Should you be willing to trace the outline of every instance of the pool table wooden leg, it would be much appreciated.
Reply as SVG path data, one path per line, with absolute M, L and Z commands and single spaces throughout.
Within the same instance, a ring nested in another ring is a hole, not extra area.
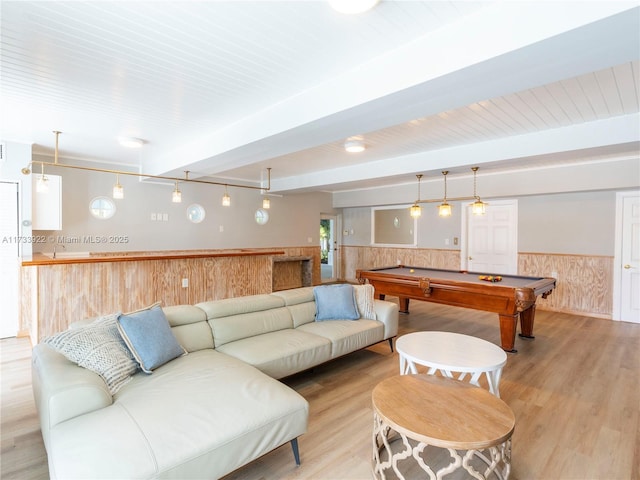
M 501 346 L 506 352 L 513 353 L 518 352 L 514 348 L 518 315 L 519 314 L 511 315 L 507 315 L 499 314 L 500 326 Z
M 408 314 L 409 312 L 409 298 L 405 297 L 399 297 L 399 312 Z
M 525 310 L 520 313 L 520 327 L 521 331 L 520 336 L 526 338 L 532 339 L 536 337 L 533 336 L 533 329 L 536 305 L 534 303 L 532 306 Z

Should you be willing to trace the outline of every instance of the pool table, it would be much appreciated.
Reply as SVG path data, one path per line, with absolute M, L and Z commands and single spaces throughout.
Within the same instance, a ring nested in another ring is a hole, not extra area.
M 356 277 L 361 284 L 368 283 L 374 286 L 376 297 L 382 299 L 387 295 L 398 296 L 401 312 L 409 313 L 409 299 L 414 299 L 498 313 L 500 325 L 501 347 L 508 352 L 517 352 L 514 348 L 517 321 L 520 317 L 521 337 L 533 338 L 533 329 L 536 299 L 540 294 L 544 299 L 552 292 L 556 285 L 556 279 L 548 277 L 529 277 L 510 275 L 500 275 L 501 281 L 493 282 L 479 279 L 481 276 L 498 275 L 473 272 L 448 270 L 398 265 L 392 267 L 376 268 L 368 270 L 357 270 Z

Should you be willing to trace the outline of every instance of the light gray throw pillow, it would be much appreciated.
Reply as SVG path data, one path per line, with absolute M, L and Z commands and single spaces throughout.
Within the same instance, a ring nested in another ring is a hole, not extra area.
M 118 316 L 118 328 L 124 340 L 143 371 L 149 373 L 160 366 L 186 353 L 184 349 L 178 342 L 172 331 L 161 306 L 157 303 L 148 308 Z
M 315 287 L 313 291 L 316 307 L 316 321 L 333 320 L 356 320 L 360 318 L 360 314 L 357 307 L 353 286 L 349 284 L 336 284 L 334 285 L 325 285 Z

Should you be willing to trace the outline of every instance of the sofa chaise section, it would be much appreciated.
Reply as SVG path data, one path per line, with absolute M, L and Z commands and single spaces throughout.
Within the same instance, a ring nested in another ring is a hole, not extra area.
M 245 363 L 209 348 L 191 353 L 158 368 L 152 375 L 137 374 L 114 398 L 113 404 L 105 408 L 64 422 L 51 431 L 49 454 L 51 478 L 166 478 L 187 479 L 218 478 L 303 434 L 307 429 L 308 404 L 296 392 Z

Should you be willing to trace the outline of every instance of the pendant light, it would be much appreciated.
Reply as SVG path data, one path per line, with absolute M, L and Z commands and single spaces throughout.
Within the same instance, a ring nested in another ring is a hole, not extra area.
M 452 215 L 452 209 L 451 205 L 447 201 L 447 177 L 448 171 L 442 171 L 444 178 L 444 194 L 443 203 L 438 206 L 438 212 L 439 216 L 444 217 L 448 217 Z
M 416 176 L 418 180 L 418 198 L 414 204 L 414 205 L 410 207 L 410 216 L 413 218 L 417 218 L 421 216 L 421 206 L 419 205 L 420 199 L 420 185 L 421 179 L 423 175 L 421 174 L 417 174 Z
M 471 205 L 472 214 L 477 215 L 484 215 L 486 212 L 486 208 L 487 203 L 481 201 L 480 197 L 477 194 L 477 171 L 480 167 L 472 167 L 472 171 L 474 172 L 474 192 L 473 196 L 475 200 Z
M 124 193 L 123 186 L 120 184 L 119 179 L 119 174 L 116 174 L 116 183 L 113 187 L 112 195 L 114 199 L 123 199 L 124 197 Z
M 225 184 L 225 192 L 222 198 L 222 206 L 229 207 L 231 204 L 231 199 L 227 192 L 227 187 Z
M 49 191 L 49 187 L 48 178 L 45 176 L 44 171 L 44 166 L 45 165 L 41 164 L 41 175 L 38 179 L 36 183 L 36 189 L 37 193 L 48 193 Z
M 175 188 L 172 194 L 172 202 L 175 203 L 181 203 L 182 201 L 182 196 L 181 192 L 178 187 L 178 181 L 176 181 L 175 184 Z
M 262 208 L 265 209 L 270 209 L 270 199 L 266 197 L 264 197 L 262 201 Z

